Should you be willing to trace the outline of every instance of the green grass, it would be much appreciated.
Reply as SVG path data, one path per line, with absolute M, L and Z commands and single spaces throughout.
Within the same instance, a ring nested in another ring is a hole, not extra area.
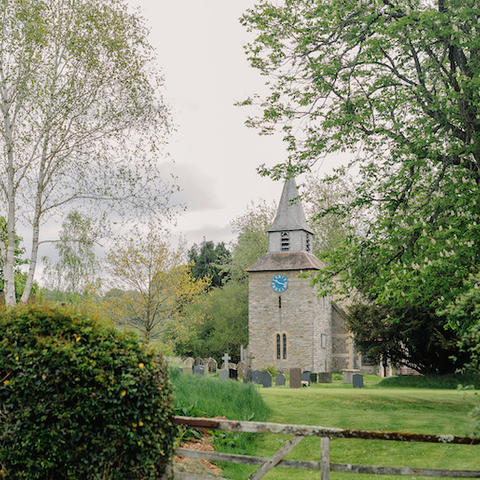
M 480 375 L 474 374 L 470 374 L 454 375 L 449 375 L 412 376 L 402 376 L 385 378 L 378 384 L 382 387 L 396 387 L 419 388 L 448 389 L 456 389 L 460 385 L 464 387 L 472 385 L 475 389 L 480 390 Z

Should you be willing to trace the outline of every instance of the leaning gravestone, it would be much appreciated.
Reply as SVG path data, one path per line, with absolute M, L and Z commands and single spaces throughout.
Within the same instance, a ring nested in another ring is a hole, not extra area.
M 286 378 L 284 374 L 280 372 L 280 373 L 277 374 L 275 381 L 275 386 L 285 386 L 286 382 Z
M 222 368 L 219 372 L 219 378 L 222 380 L 228 380 L 229 378 L 229 370 L 223 369 Z
M 247 367 L 246 363 L 242 361 L 241 361 L 237 364 L 237 368 L 238 376 L 241 377 L 245 377 L 245 375 Z
M 252 371 L 248 366 L 245 373 L 243 380 L 244 383 L 248 383 L 252 382 Z
M 353 388 L 363 388 L 363 375 L 361 374 L 354 374 L 353 377 Z
M 332 373 L 330 372 L 321 372 L 319 373 L 318 374 L 318 382 L 321 383 L 332 383 Z
M 301 380 L 304 381 L 308 382 L 309 385 L 310 383 L 310 376 L 311 372 L 309 371 L 304 371 L 301 376 Z
M 264 370 L 262 371 L 261 384 L 262 384 L 264 388 L 268 388 L 272 387 L 272 377 L 270 373 L 268 371 Z
M 192 357 L 188 357 L 184 362 L 184 364 L 191 373 L 193 371 L 193 367 L 195 363 L 195 361 Z
M 260 370 L 256 370 L 252 372 L 252 382 L 256 384 L 262 384 L 263 376 L 263 371 Z
M 302 376 L 301 369 L 299 368 L 294 368 L 290 369 L 290 388 L 301 388 L 301 382 Z
M 196 365 L 195 364 L 193 373 L 199 375 L 204 375 L 205 373 L 205 367 L 202 365 Z
M 229 378 L 232 379 L 238 379 L 238 373 L 236 369 L 229 369 Z

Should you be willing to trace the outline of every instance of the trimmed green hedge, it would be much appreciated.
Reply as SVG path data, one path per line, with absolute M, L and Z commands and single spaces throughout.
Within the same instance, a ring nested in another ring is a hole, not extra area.
M 27 306 L 0 311 L 0 478 L 45 479 L 157 479 L 164 473 L 166 465 L 171 457 L 177 430 L 169 419 L 173 412 L 172 396 L 167 367 L 163 359 L 146 347 L 141 345 L 134 334 L 122 334 L 81 313 L 60 308 Z

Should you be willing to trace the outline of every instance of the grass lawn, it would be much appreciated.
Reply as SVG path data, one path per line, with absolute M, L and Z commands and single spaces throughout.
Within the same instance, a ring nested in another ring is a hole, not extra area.
M 365 389 L 353 389 L 351 385 L 344 385 L 338 380 L 331 384 L 322 384 L 300 389 L 291 389 L 287 387 L 259 388 L 260 393 L 273 411 L 270 422 L 302 424 L 356 429 L 441 434 L 464 435 L 468 428 L 470 411 L 480 403 L 480 398 L 472 392 L 459 392 L 455 390 L 384 388 L 378 386 L 379 378 L 366 376 Z M 480 446 L 462 446 L 364 440 L 331 439 L 331 462 L 391 466 L 409 466 L 413 467 L 480 470 Z M 305 438 L 287 458 L 320 460 L 320 438 Z M 250 454 L 270 457 L 290 437 L 275 435 L 263 435 Z M 274 468 L 264 479 L 320 479 L 320 472 Z M 331 479 L 360 480 L 372 479 L 374 475 L 338 473 L 332 472 Z M 242 467 L 241 471 L 229 471 L 227 475 L 237 479 L 247 478 L 252 471 L 247 467 Z M 396 476 L 374 476 L 379 479 L 412 478 Z

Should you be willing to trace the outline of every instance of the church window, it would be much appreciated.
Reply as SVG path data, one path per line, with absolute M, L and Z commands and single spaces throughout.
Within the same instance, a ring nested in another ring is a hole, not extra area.
M 311 252 L 311 238 L 310 234 L 307 233 L 306 238 L 306 250 L 307 252 Z
M 279 296 L 279 308 L 282 308 L 281 301 L 281 296 Z
M 321 348 L 326 348 L 327 346 L 327 335 L 325 334 L 321 334 Z
M 280 334 L 277 334 L 276 337 L 276 345 L 277 355 L 277 359 L 280 360 L 281 356 L 281 347 L 280 338 Z
M 290 242 L 289 233 L 287 232 L 281 232 L 281 250 L 284 251 L 289 251 L 290 249 Z
M 283 335 L 283 359 L 286 360 L 287 358 L 287 338 L 285 332 Z

